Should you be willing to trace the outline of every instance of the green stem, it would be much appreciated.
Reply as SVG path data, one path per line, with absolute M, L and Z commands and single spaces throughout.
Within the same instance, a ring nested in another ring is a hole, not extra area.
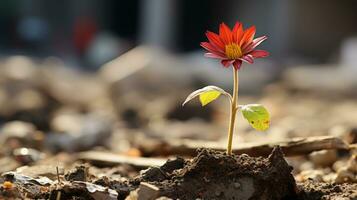
M 228 134 L 228 141 L 227 150 L 227 154 L 230 155 L 232 154 L 232 145 L 233 135 L 235 123 L 236 113 L 238 109 L 238 89 L 239 83 L 238 74 L 238 70 L 233 67 L 233 75 L 234 81 L 233 96 L 231 104 L 230 117 L 229 127 Z

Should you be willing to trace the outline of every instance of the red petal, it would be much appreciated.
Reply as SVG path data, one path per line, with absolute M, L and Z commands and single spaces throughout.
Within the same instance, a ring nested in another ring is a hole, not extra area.
M 225 23 L 221 23 L 220 26 L 219 31 L 219 35 L 221 39 L 224 43 L 224 44 L 228 44 L 232 42 L 232 33 L 230 29 Z
M 256 30 L 255 26 L 251 26 L 251 27 L 245 30 L 242 38 L 239 44 L 241 46 L 246 43 L 250 43 L 253 40 Z
M 243 35 L 243 27 L 242 23 L 237 22 L 234 27 L 232 32 L 233 36 L 233 41 L 238 44 L 239 44 L 239 42 L 241 39 Z
M 250 55 L 251 55 L 255 58 L 260 58 L 269 56 L 269 52 L 262 50 L 255 50 L 251 52 L 250 51 Z
M 235 60 L 233 64 L 234 68 L 237 70 L 239 70 L 240 69 L 242 65 L 242 61 L 240 60 Z
M 254 62 L 254 57 L 252 55 L 248 54 L 249 55 L 246 55 L 239 59 L 250 64 L 253 64 Z
M 201 43 L 200 45 L 205 49 L 210 52 L 214 54 L 216 54 L 223 57 L 225 56 L 225 54 L 216 49 L 214 46 L 207 42 L 201 42 Z
M 235 61 L 233 60 L 222 60 L 221 63 L 224 67 L 228 67 Z
M 223 42 L 221 40 L 219 36 L 215 33 L 208 31 L 207 30 L 206 35 L 210 43 L 217 48 L 222 49 L 223 52 L 224 50 L 224 46 L 225 46 Z
M 206 53 L 204 54 L 205 56 L 206 57 L 218 59 L 228 59 L 225 57 L 223 57 L 214 53 Z
M 247 44 L 243 46 L 243 52 L 249 53 L 250 52 L 254 50 L 254 48 L 255 48 L 260 44 L 267 39 L 267 36 L 263 36 L 258 38 L 257 38 L 253 40 L 250 44 Z

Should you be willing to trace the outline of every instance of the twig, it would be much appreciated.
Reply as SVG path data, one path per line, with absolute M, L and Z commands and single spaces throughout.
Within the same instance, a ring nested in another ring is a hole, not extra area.
M 145 168 L 153 166 L 159 166 L 163 165 L 166 161 L 166 159 L 154 158 L 136 157 L 132 157 L 121 155 L 115 154 L 110 152 L 96 151 L 86 151 L 88 152 L 83 152 L 78 155 L 78 159 L 88 161 L 94 164 L 104 166 L 114 166 L 118 164 L 128 164 L 138 168 Z
M 288 140 L 279 142 L 265 143 L 244 143 L 237 145 L 237 147 L 233 149 L 233 153 L 237 154 L 241 154 L 245 153 L 251 156 L 266 156 L 270 154 L 272 150 L 275 146 L 280 146 L 285 155 L 285 156 L 289 156 L 304 155 L 314 151 L 322 150 L 327 149 L 343 149 L 348 150 L 349 148 L 347 144 L 343 140 L 339 138 L 328 136 L 314 136 L 316 137 L 299 138 L 295 138 Z M 221 151 L 224 151 L 225 149 L 220 143 L 214 142 L 205 141 L 189 140 L 172 140 L 168 141 L 164 141 L 158 142 L 154 145 L 150 144 L 150 147 L 144 145 L 147 143 L 138 144 L 141 151 L 146 155 L 153 156 L 166 155 L 171 155 L 192 156 L 196 155 L 197 149 L 202 148 L 209 148 Z
M 59 174 L 59 169 L 57 165 L 56 167 L 56 171 L 57 175 L 58 183 L 61 184 L 61 182 Z

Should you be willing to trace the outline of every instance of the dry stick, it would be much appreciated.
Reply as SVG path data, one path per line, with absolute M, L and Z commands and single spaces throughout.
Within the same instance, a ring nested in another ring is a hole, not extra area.
M 78 154 L 78 159 L 88 161 L 94 164 L 109 166 L 113 166 L 119 164 L 128 164 L 138 168 L 145 168 L 155 166 L 159 166 L 163 165 L 166 161 L 168 159 L 153 158 L 137 157 L 133 157 L 115 154 L 115 153 L 99 151 L 86 151 L 88 152 L 83 152 Z
M 58 184 L 61 184 L 61 182 L 59 174 L 59 170 L 58 166 L 56 166 L 56 170 L 58 182 Z M 58 191 L 57 193 L 56 200 L 60 200 L 61 198 L 61 191 Z
M 286 141 L 271 143 L 243 143 L 238 146 L 238 148 L 233 149 L 233 153 L 237 154 L 241 154 L 245 153 L 252 156 L 266 156 L 270 154 L 274 147 L 279 145 L 282 149 L 285 155 L 288 156 L 304 155 L 314 151 L 329 149 L 349 149 L 349 146 L 344 141 L 339 138 L 327 136 L 315 136 L 317 137 L 295 138 Z M 144 154 L 150 156 L 176 155 L 185 156 L 195 156 L 197 153 L 197 149 L 204 147 L 222 151 L 227 150 L 216 142 L 201 141 L 193 140 L 174 140 L 172 141 L 158 141 L 153 147 L 151 142 L 150 147 L 146 147 L 144 143 L 139 147 Z M 138 168 L 146 168 L 152 166 L 160 166 L 164 164 L 167 159 L 159 158 L 134 157 L 124 156 L 109 152 L 97 151 L 86 151 L 78 154 L 78 159 L 86 161 L 103 166 L 114 166 L 120 164 L 128 164 Z
M 272 150 L 275 146 L 280 146 L 286 156 L 304 155 L 314 151 L 322 150 L 327 149 L 349 149 L 349 147 L 342 139 L 334 137 L 328 136 L 314 136 L 316 137 L 298 138 L 294 138 L 286 141 L 267 143 L 242 143 L 232 150 L 234 154 L 242 154 L 244 153 L 253 156 L 266 156 L 270 154 Z M 140 148 L 144 154 L 153 156 L 164 155 L 170 155 L 193 156 L 197 155 L 197 149 L 202 148 L 208 148 L 223 151 L 225 150 L 220 143 L 214 142 L 205 141 L 189 140 L 172 140 L 166 141 L 158 142 L 154 148 L 145 147 L 145 144 L 141 144 Z
M 61 183 L 59 175 L 59 171 L 58 166 L 56 166 L 56 170 L 58 182 L 60 184 Z

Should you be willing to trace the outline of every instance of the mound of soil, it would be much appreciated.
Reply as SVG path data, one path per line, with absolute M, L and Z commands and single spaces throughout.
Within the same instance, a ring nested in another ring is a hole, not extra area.
M 256 199 L 276 200 L 277 199 L 296 199 L 296 186 L 295 181 L 291 173 L 292 167 L 288 165 L 284 158 L 280 148 L 275 148 L 268 158 L 256 157 L 251 157 L 247 155 L 232 155 L 230 156 L 225 153 L 206 149 L 200 149 L 197 156 L 191 160 L 187 161 L 182 160 L 169 162 L 160 168 L 151 168 L 142 174 L 140 182 L 147 182 L 157 187 L 159 192 L 159 196 L 165 196 L 174 199 L 237 199 L 241 200 Z

